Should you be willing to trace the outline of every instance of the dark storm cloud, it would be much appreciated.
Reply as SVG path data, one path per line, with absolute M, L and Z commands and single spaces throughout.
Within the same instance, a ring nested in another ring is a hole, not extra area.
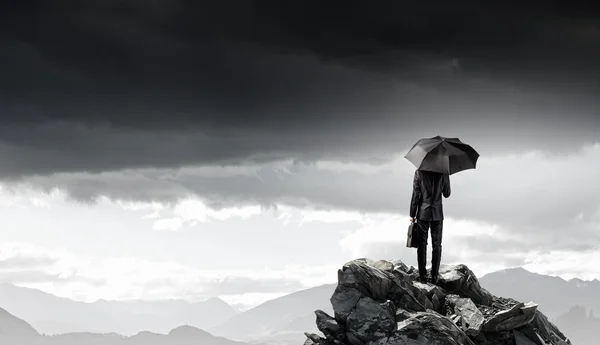
M 409 145 L 419 137 L 439 134 L 467 137 L 479 143 L 484 152 L 528 146 L 558 148 L 597 138 L 598 124 L 594 117 L 600 56 L 597 12 L 574 3 L 564 8 L 549 4 L 533 6 L 495 2 L 484 5 L 393 1 L 371 2 L 189 1 L 65 1 L 11 3 L 0 13 L 0 92 L 0 108 L 3 124 L 0 130 L 0 175 L 10 177 L 66 171 L 105 171 L 141 167 L 166 167 L 213 162 L 232 164 L 249 160 L 264 161 L 284 157 L 311 160 L 324 157 L 373 161 Z

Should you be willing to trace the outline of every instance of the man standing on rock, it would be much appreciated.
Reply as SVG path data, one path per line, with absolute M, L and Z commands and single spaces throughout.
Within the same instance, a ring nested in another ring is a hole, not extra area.
M 427 279 L 426 263 L 427 259 L 427 243 L 429 228 L 431 229 L 432 247 L 432 257 L 431 282 L 435 284 L 438 280 L 439 268 L 441 260 L 442 245 L 443 215 L 442 195 L 447 199 L 451 193 L 449 175 L 430 171 L 416 170 L 413 181 L 413 189 L 410 206 L 410 221 L 414 222 L 416 217 L 419 231 L 418 240 L 417 257 L 420 280 L 426 283 Z

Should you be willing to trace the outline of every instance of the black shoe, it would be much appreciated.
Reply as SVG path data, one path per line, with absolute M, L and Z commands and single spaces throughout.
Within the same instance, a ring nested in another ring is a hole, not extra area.
M 438 284 L 439 280 L 439 277 L 437 275 L 433 275 L 435 276 L 432 276 L 430 282 L 433 284 Z
M 426 283 L 428 282 L 427 277 L 420 276 L 415 280 L 418 282 L 422 283 Z

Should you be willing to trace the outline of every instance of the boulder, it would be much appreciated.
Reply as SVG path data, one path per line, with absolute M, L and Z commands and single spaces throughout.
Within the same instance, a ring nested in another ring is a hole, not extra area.
M 338 285 L 330 299 L 334 312 L 334 318 L 320 310 L 315 311 L 317 327 L 324 337 L 308 333 L 305 345 L 418 345 L 422 344 L 443 345 L 571 345 L 570 341 L 537 309 L 537 303 L 524 303 L 507 298 L 495 297 L 482 287 L 473 273 L 466 265 L 445 266 L 441 269 L 438 285 L 415 282 L 416 271 L 399 260 L 387 261 L 376 261 L 362 258 L 348 262 L 338 272 Z
M 513 331 L 515 341 L 515 345 L 536 345 L 536 343 L 528 338 L 522 333 L 516 330 Z
M 515 331 L 519 332 L 525 336 L 535 344 L 538 345 L 545 345 L 546 341 L 541 337 L 533 327 L 530 323 L 529 325 L 522 327 Z
M 424 344 L 449 345 L 474 345 L 470 338 L 449 319 L 436 313 L 426 312 L 417 313 L 412 317 L 398 324 L 398 330 L 387 340 L 387 345 Z
M 394 285 L 392 286 L 391 291 L 390 298 L 394 299 L 395 295 L 402 296 L 400 295 L 406 294 L 404 303 L 414 303 L 409 308 L 413 311 L 424 311 L 427 309 L 433 309 L 434 307 L 432 300 L 427 296 L 427 288 L 423 289 L 417 286 L 413 278 L 405 272 L 399 270 L 395 270 L 392 277 Z M 430 284 L 428 285 L 435 286 Z
M 391 301 L 380 303 L 369 297 L 365 296 L 359 300 L 355 308 L 348 317 L 346 321 L 347 336 L 349 332 L 350 339 L 359 341 L 350 341 L 354 345 L 360 345 L 384 337 L 389 337 L 397 328 L 396 313 L 396 309 Z
M 451 294 L 451 295 L 446 296 L 446 302 L 453 311 L 455 315 L 459 316 L 462 321 L 461 327 L 467 335 L 476 337 L 481 331 L 485 321 L 484 316 L 474 303 L 470 299 Z
M 376 300 L 385 301 L 389 292 L 392 287 L 392 280 L 389 273 L 381 269 L 382 265 L 376 262 L 364 259 L 359 259 L 346 264 L 338 273 L 338 284 L 341 285 L 354 288 L 361 292 L 363 295 L 367 295 Z
M 339 322 L 344 323 L 349 314 L 353 310 L 363 294 L 354 288 L 342 285 L 338 285 L 335 290 L 334 293 L 330 299 L 334 312 L 335 319 Z
M 440 268 L 438 284 L 450 293 L 456 294 L 471 299 L 475 304 L 484 305 L 490 305 L 492 301 L 492 295 L 485 289 L 481 287 L 473 272 L 465 265 L 450 266 L 445 265 Z
M 525 304 L 521 302 L 515 305 L 509 309 L 500 311 L 485 321 L 485 323 L 483 327 L 484 331 L 490 332 L 495 331 L 502 331 L 515 329 L 526 325 L 533 321 L 538 305 L 532 302 Z
M 419 289 L 431 302 L 431 309 L 432 309 L 439 313 L 444 313 L 444 306 L 446 295 L 445 291 L 441 288 L 433 284 L 428 283 L 412 282 L 413 286 Z
M 364 295 L 378 301 L 382 301 L 390 300 L 397 305 L 403 305 L 408 311 L 425 311 L 428 307 L 422 303 L 427 303 L 425 296 L 421 296 L 420 290 L 414 287 L 409 277 L 398 276 L 394 274 L 395 268 L 394 266 L 387 265 L 380 261 L 374 261 L 366 259 L 358 259 L 345 264 L 338 272 L 338 279 L 339 296 L 337 288 L 332 297 L 332 304 L 334 299 L 336 304 L 344 304 L 344 308 L 340 309 L 341 314 L 336 316 L 336 320 L 345 315 L 349 307 L 357 302 L 356 293 Z M 430 301 L 428 306 L 433 307 Z M 357 291 L 350 291 L 347 289 L 353 289 Z M 346 298 L 347 294 L 353 295 Z M 334 305 L 334 311 L 338 311 Z
M 564 345 L 555 340 L 558 339 L 563 341 L 567 341 L 567 345 L 571 343 L 558 328 L 548 320 L 546 316 L 542 314 L 539 310 L 535 310 L 535 315 L 531 323 L 531 325 L 534 330 L 539 336 L 545 342 L 560 345 Z
M 325 343 L 325 339 L 321 338 L 319 335 L 312 333 L 304 332 L 306 333 L 304 333 L 307 338 L 305 342 L 304 341 L 304 345 L 316 345 L 323 344 Z
M 321 310 L 315 310 L 317 327 L 326 337 L 332 337 L 339 340 L 344 340 L 345 331 L 341 325 L 337 323 L 335 319 L 323 311 Z
M 405 310 L 401 309 L 397 309 L 396 312 L 396 321 L 399 322 L 403 321 L 411 317 L 412 315 L 412 314 Z

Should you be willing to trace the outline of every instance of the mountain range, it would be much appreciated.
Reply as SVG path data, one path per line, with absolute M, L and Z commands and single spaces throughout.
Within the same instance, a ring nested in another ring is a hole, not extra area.
M 166 333 L 179 326 L 186 324 L 203 329 L 208 329 L 224 322 L 239 312 L 217 297 L 202 302 L 191 303 L 181 300 L 149 301 L 108 301 L 102 300 L 92 303 L 86 303 L 58 297 L 41 291 L 7 284 L 0 284 L 0 306 L 6 309 L 19 318 L 26 320 L 41 333 L 50 335 L 76 332 L 117 333 L 125 335 L 132 335 L 142 331 L 150 330 L 159 333 Z
M 321 309 L 327 312 L 333 311 L 329 300 L 335 290 L 336 284 L 328 284 L 296 292 L 268 301 L 245 312 L 235 315 L 224 323 L 211 329 L 211 332 L 232 339 L 253 342 L 266 342 L 274 344 L 285 344 L 303 342 L 306 338 L 303 332 L 316 332 L 315 317 L 315 309 Z
M 188 325 L 180 326 L 171 330 L 166 334 L 161 334 L 144 331 L 132 336 L 125 336 L 115 333 L 96 333 L 84 332 L 70 333 L 52 336 L 42 335 L 25 321 L 0 308 L 0 344 L 5 345 L 85 345 L 186 345 L 198 344 L 209 345 L 245 345 L 242 343 L 215 336 L 205 331 Z
M 572 307 L 568 312 L 561 315 L 556 319 L 555 324 L 567 334 L 570 334 L 571 340 L 573 344 L 582 345 L 598 345 L 598 330 L 600 327 L 600 318 L 595 317 L 592 312 L 581 306 Z
M 182 325 L 187 325 L 206 330 L 212 334 L 237 341 L 275 345 L 286 345 L 302 343 L 306 339 L 304 332 L 316 332 L 314 311 L 319 308 L 329 313 L 333 311 L 330 300 L 336 285 L 330 284 L 304 290 L 271 300 L 240 313 L 220 299 L 214 298 L 198 303 L 190 303 L 178 300 L 154 302 L 140 301 L 129 302 L 101 301 L 93 303 L 85 303 L 57 297 L 43 292 L 0 283 L 0 307 L 5 308 L 18 318 L 29 321 L 34 329 L 43 334 L 71 333 L 88 335 L 92 332 L 104 334 L 116 333 L 120 334 L 160 338 L 166 336 L 173 330 Z M 479 280 L 482 286 L 497 296 L 508 296 L 523 301 L 534 301 L 540 305 L 540 310 L 552 320 L 556 320 L 575 306 L 584 306 L 589 310 L 600 310 L 600 284 L 599 280 L 587 281 L 577 279 L 567 280 L 530 272 L 522 268 L 511 268 L 482 276 Z M 569 324 L 564 324 L 565 331 L 570 328 Z
M 577 278 L 569 280 L 530 272 L 522 268 L 510 268 L 485 275 L 478 280 L 488 291 L 498 296 L 510 296 L 516 300 L 527 301 L 534 301 L 540 305 L 540 310 L 549 318 L 553 320 L 575 306 L 584 306 L 589 310 L 600 311 L 600 280 L 585 281 Z

